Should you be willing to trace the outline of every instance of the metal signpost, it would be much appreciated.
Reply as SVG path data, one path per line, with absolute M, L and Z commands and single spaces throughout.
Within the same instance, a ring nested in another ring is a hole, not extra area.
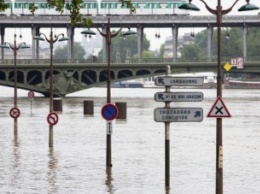
M 167 190 L 171 189 L 170 188 L 170 122 L 201 122 L 203 119 L 203 109 L 195 107 L 186 107 L 170 108 L 170 102 L 199 102 L 203 100 L 203 93 L 199 92 L 170 92 L 171 86 L 203 86 L 203 77 L 175 77 L 167 76 L 171 73 L 170 66 L 167 66 L 167 71 L 166 76 L 160 77 L 155 78 L 155 85 L 160 86 L 165 86 L 165 92 L 160 92 L 156 93 L 154 97 L 155 101 L 160 102 L 165 102 L 165 107 L 161 108 L 156 108 L 154 111 L 154 120 L 157 122 L 165 122 L 165 185 Z
M 111 139 L 112 131 L 112 120 L 116 119 L 118 115 L 118 109 L 114 104 L 108 103 L 102 107 L 101 112 L 102 117 L 107 121 L 107 137 L 108 135 Z M 111 141 L 107 141 L 107 162 L 107 166 L 108 164 L 110 165 L 106 167 L 112 167 L 112 150 Z
M 33 101 L 35 96 L 33 91 L 29 91 L 28 94 L 28 98 L 30 99 L 30 103 L 31 113 L 32 115 L 32 101 Z

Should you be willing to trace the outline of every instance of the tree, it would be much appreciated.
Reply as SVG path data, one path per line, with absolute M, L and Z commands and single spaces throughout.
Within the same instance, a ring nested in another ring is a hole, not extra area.
M 249 28 L 248 30 L 247 45 L 248 46 L 247 53 L 248 58 L 250 58 L 255 57 L 259 55 L 260 45 L 260 33 L 258 28 L 254 27 L 253 28 Z
M 221 36 L 221 56 L 224 58 L 230 58 L 235 57 L 242 56 L 242 50 L 243 38 L 241 28 L 230 28 L 228 29 L 222 29 Z M 204 30 L 197 34 L 196 34 L 194 42 L 194 44 L 198 46 L 195 46 L 185 45 L 182 50 L 181 52 L 182 56 L 182 59 L 186 59 L 184 58 L 192 55 L 191 53 L 195 54 L 196 52 L 199 58 L 207 58 L 207 53 L 208 53 L 207 49 L 208 39 L 207 30 Z M 212 56 L 216 58 L 217 56 L 217 43 L 218 39 L 217 34 L 217 30 L 213 30 L 212 45 Z M 198 49 L 198 51 L 194 51 L 191 49 Z M 190 54 L 186 51 L 189 50 Z M 250 37 L 249 35 L 248 39 L 249 41 Z M 249 32 L 252 30 L 251 28 Z M 248 44 L 249 46 L 249 42 L 248 40 Z M 188 47 L 187 49 L 185 48 Z
M 111 59 L 115 59 L 119 57 L 121 60 L 125 60 L 126 59 L 127 51 L 130 55 L 131 58 L 133 55 L 138 53 L 137 48 L 137 39 L 136 35 L 125 36 L 125 37 L 119 35 L 119 36 L 112 38 L 111 45 L 111 53 L 110 55 Z M 144 34 L 143 41 L 143 49 L 145 50 L 149 50 L 150 45 L 150 41 L 146 39 L 146 34 Z M 101 57 L 102 59 L 103 51 L 103 50 L 101 50 L 98 55 L 100 59 Z M 113 31 L 112 33 L 114 33 Z
M 201 51 L 202 53 L 201 49 L 198 44 L 189 44 L 185 46 L 184 46 L 181 53 L 182 55 L 181 54 L 181 59 L 186 60 L 195 60 L 201 58 Z
M 56 59 L 66 59 L 68 58 L 67 55 L 68 46 L 66 44 L 65 46 L 56 48 L 54 51 L 54 55 L 53 58 Z M 85 49 L 79 44 L 81 43 L 75 42 L 74 45 L 74 58 L 77 59 L 84 59 L 85 54 L 86 56 L 86 52 Z
M 92 20 L 87 17 L 86 15 L 82 15 L 80 12 L 81 6 L 83 2 L 83 0 L 71 0 L 70 3 L 68 3 L 64 0 L 46 0 L 48 4 L 48 7 L 54 7 L 57 12 L 62 14 L 65 10 L 68 10 L 70 14 L 71 22 L 72 25 L 74 26 L 79 23 L 86 27 L 88 27 L 92 25 Z M 131 1 L 132 0 L 118 0 L 121 4 L 122 6 L 126 5 L 129 9 L 131 14 L 135 12 L 135 9 Z M 34 13 L 38 8 L 34 3 L 30 3 L 29 9 L 34 15 Z M 5 7 L 4 0 L 0 0 L 0 10 L 4 10 L 8 7 Z
M 142 53 L 142 58 L 154 58 L 155 56 L 153 53 L 147 50 L 144 50 Z M 132 58 L 138 58 L 138 55 L 136 54 L 132 56 L 134 57 Z
M 162 44 L 160 47 L 160 51 L 158 57 L 159 58 L 164 58 L 164 52 L 165 44 Z

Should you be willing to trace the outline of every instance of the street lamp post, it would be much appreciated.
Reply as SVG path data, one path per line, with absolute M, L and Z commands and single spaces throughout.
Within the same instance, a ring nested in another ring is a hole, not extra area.
M 50 45 L 50 67 L 49 84 L 50 84 L 49 89 L 49 96 L 50 94 L 49 101 L 49 112 L 50 110 L 49 117 L 53 112 L 53 46 L 56 41 L 66 41 L 69 39 L 63 36 L 65 35 L 63 33 L 56 35 L 53 34 L 53 31 L 51 27 L 50 35 L 48 39 L 44 33 L 41 33 L 37 36 L 36 36 L 33 38 L 40 41 L 44 41 L 46 40 Z M 53 125 L 57 124 L 57 120 L 54 124 L 49 123 L 49 147 L 53 147 Z M 57 118 L 53 117 L 55 118 L 53 119 L 59 119 Z M 40 36 L 43 35 L 44 37 Z
M 221 65 L 221 34 L 222 16 L 229 13 L 239 0 L 235 0 L 235 1 L 231 7 L 227 9 L 222 9 L 221 2 L 221 0 L 218 0 L 218 2 L 217 6 L 215 10 L 209 7 L 205 1 L 204 0 L 200 0 L 205 6 L 206 8 L 211 14 L 216 15 L 217 31 L 217 39 L 218 37 L 217 46 L 217 96 L 223 97 L 222 96 L 222 83 L 221 70 L 222 72 Z M 221 158 L 223 153 L 222 134 L 222 118 L 217 118 L 216 121 L 216 194 L 223 194 L 223 168 Z M 183 4 L 178 8 L 182 9 L 198 11 L 199 11 L 199 8 L 191 3 L 192 0 L 189 0 L 189 3 Z M 258 7 L 252 4 L 248 4 L 250 0 L 246 0 L 247 4 L 241 7 L 238 11 L 244 11 L 255 10 L 259 9 Z
M 16 138 L 18 135 L 18 118 L 20 114 L 20 111 L 17 106 L 17 51 L 20 49 L 25 49 L 30 47 L 28 46 L 27 46 L 25 42 L 23 42 L 17 45 L 16 39 L 17 35 L 15 33 L 14 36 L 14 43 L 12 44 L 8 42 L 6 42 L 2 45 L 0 45 L 0 48 L 7 48 L 7 49 L 11 48 L 13 52 L 14 56 L 14 106 L 11 110 L 10 113 L 14 119 L 14 134 Z M 14 111 L 12 114 L 11 111 Z
M 122 27 L 117 31 L 113 33 L 110 30 L 110 18 L 108 18 L 108 23 L 106 27 L 106 33 L 101 32 L 97 27 L 97 29 L 101 35 L 102 36 L 106 39 L 107 53 L 107 103 L 111 103 L 111 73 L 110 56 L 110 52 L 111 42 L 112 38 L 116 37 L 121 31 L 124 26 Z M 112 168 L 111 157 L 112 152 L 111 143 L 111 134 L 107 134 L 106 153 L 106 167 L 110 168 L 111 166 Z M 121 35 L 124 36 L 136 34 L 136 32 L 130 31 L 130 28 L 128 27 L 129 30 Z M 89 35 L 93 35 L 94 33 L 94 32 L 90 30 L 80 32 L 83 34 Z M 108 126 L 108 121 L 107 124 Z

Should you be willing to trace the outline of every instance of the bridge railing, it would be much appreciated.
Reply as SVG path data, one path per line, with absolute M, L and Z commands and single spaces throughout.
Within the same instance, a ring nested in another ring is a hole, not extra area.
M 125 64 L 129 63 L 134 64 L 155 64 L 153 63 L 161 64 L 166 63 L 164 64 L 171 63 L 182 63 L 211 62 L 215 62 L 217 61 L 217 57 L 213 57 L 211 58 L 194 58 L 190 59 L 174 58 L 128 58 L 123 60 L 121 59 L 110 59 L 111 64 Z M 100 58 L 96 58 L 94 59 L 53 59 L 53 64 L 69 64 L 67 65 L 76 64 L 91 64 L 95 63 L 100 64 L 106 64 L 108 60 Z M 50 64 L 50 59 L 17 59 L 17 65 L 22 64 L 34 65 L 41 64 Z M 0 65 L 13 65 L 15 60 L 11 59 L 0 59 Z M 258 57 L 247 57 L 245 61 L 260 61 L 260 56 Z M 222 62 L 230 62 L 231 59 L 237 57 L 222 57 Z

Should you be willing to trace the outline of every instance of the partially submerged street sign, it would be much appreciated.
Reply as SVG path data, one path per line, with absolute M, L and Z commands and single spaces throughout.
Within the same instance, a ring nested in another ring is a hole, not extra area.
M 201 108 L 197 108 L 194 107 L 190 108 L 156 108 L 154 111 L 154 120 L 157 122 L 201 122 L 203 119 L 203 109 Z
M 160 102 L 199 102 L 203 100 L 203 93 L 201 92 L 157 92 L 154 97 L 155 101 Z
M 163 77 L 157 77 L 155 80 L 155 85 L 160 86 L 202 86 L 203 84 L 203 77 L 179 77 L 165 76 Z

